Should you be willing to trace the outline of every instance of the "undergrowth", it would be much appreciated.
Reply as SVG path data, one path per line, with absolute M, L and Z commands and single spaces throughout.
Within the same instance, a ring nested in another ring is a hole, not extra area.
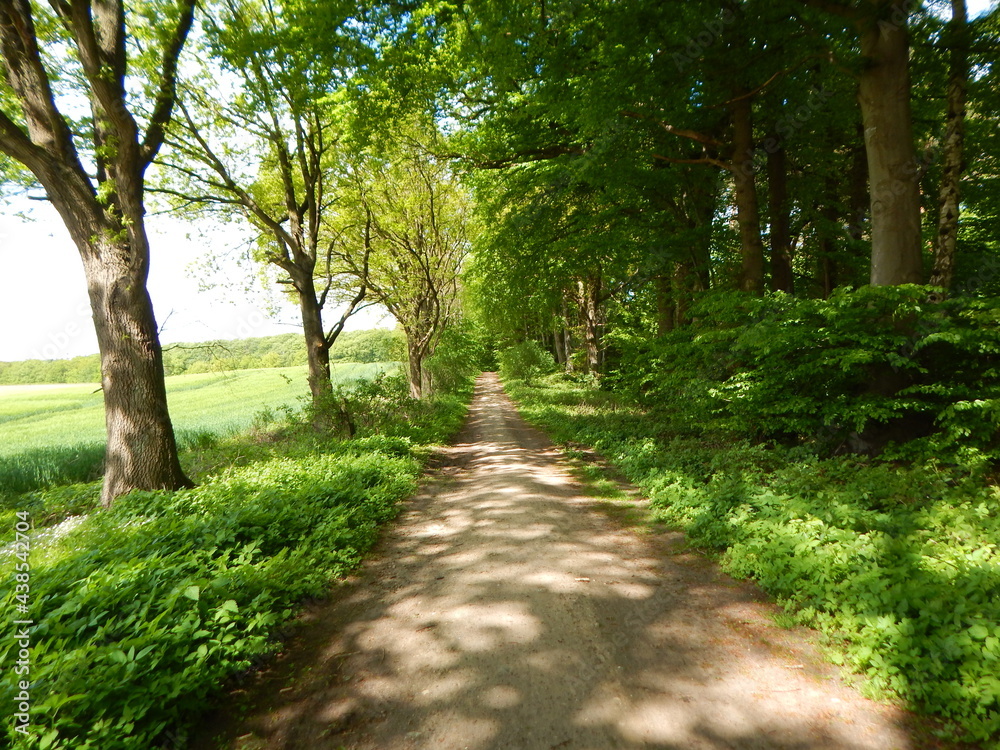
M 996 742 L 1000 732 L 1000 493 L 981 474 L 929 458 L 904 464 L 867 456 L 820 456 L 809 446 L 785 446 L 742 439 L 719 423 L 706 422 L 702 429 L 676 428 L 663 415 L 638 406 L 632 400 L 551 375 L 536 387 L 512 380 L 504 384 L 526 418 L 547 430 L 557 441 L 588 445 L 598 450 L 649 496 L 657 518 L 685 531 L 693 543 L 718 553 L 725 569 L 736 576 L 753 578 L 801 622 L 828 633 L 840 663 L 867 677 L 866 690 L 876 697 L 897 697 L 915 709 L 944 718 L 951 734 L 984 743 Z
M 277 647 L 304 601 L 324 595 L 333 581 L 352 568 L 375 540 L 379 526 L 395 514 L 398 502 L 412 492 L 429 445 L 447 440 L 462 422 L 472 383 L 466 376 L 450 393 L 418 405 L 397 399 L 398 386 L 388 378 L 359 388 L 356 401 L 398 402 L 398 411 L 361 420 L 353 440 L 313 430 L 312 414 L 263 415 L 249 432 L 226 436 L 191 434 L 181 461 L 200 485 L 193 489 L 131 493 L 118 499 L 109 511 L 93 511 L 100 492 L 98 481 L 44 487 L 6 495 L 3 522 L 12 532 L 18 519 L 28 519 L 38 527 L 31 537 L 29 589 L 19 588 L 14 576 L 5 577 L 0 594 L 6 612 L 28 604 L 20 619 L 30 620 L 30 670 L 19 675 L 15 668 L 22 644 L 10 637 L 0 642 L 0 657 L 6 667 L 0 681 L 0 701 L 10 708 L 25 689 L 30 696 L 30 734 L 21 735 L 10 720 L 0 731 L 0 745 L 45 750 L 144 750 L 186 747 L 189 728 L 221 687 L 248 674 Z M 0 552 L 0 568 L 10 571 L 23 562 L 16 545 L 8 543 Z M 72 481 L 94 477 L 72 474 Z

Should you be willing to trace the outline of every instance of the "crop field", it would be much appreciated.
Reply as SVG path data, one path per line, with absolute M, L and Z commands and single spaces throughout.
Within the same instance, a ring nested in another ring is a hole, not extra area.
M 0 386 L 0 493 L 21 491 L 45 484 L 85 480 L 102 455 L 105 433 L 102 395 L 93 383 L 72 385 L 40 385 Z M 308 393 L 305 366 L 173 376 L 166 378 L 169 404 L 175 430 L 182 445 L 200 434 L 226 435 L 245 429 L 264 411 L 274 412 L 286 406 L 298 410 Z M 333 366 L 334 383 L 370 378 L 397 365 L 389 363 L 344 363 Z

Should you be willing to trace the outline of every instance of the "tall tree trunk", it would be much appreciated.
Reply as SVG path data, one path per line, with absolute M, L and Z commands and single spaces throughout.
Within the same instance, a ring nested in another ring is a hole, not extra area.
M 674 326 L 684 326 L 688 320 L 688 312 L 694 293 L 700 285 L 700 280 L 697 273 L 693 273 L 692 265 L 684 262 L 676 262 L 674 266 L 672 278 L 673 296 L 674 303 L 673 312 Z
M 599 373 L 602 363 L 601 338 L 601 318 L 600 303 L 601 282 L 600 277 L 590 277 L 578 282 L 580 313 L 584 331 L 584 344 L 586 351 L 586 373 Z
M 104 479 L 101 497 L 102 507 L 109 507 L 115 498 L 134 489 L 172 489 L 194 486 L 181 469 L 166 397 L 162 351 L 152 305 L 146 286 L 148 270 L 148 244 L 141 214 L 133 210 L 129 212 L 134 218 L 126 228 L 110 228 L 102 222 L 80 223 L 81 211 L 67 209 L 54 199 L 82 256 L 100 354 L 107 440 Z
M 938 228 L 934 251 L 934 267 L 930 280 L 931 284 L 949 290 L 953 280 L 960 207 L 960 185 L 964 146 L 964 133 L 965 109 L 969 70 L 969 33 L 967 11 L 965 0 L 952 0 L 952 16 L 948 36 L 950 47 L 950 67 L 947 94 L 947 111 L 945 132 L 943 142 L 943 169 L 939 197 Z
M 753 143 L 752 102 L 749 96 L 741 95 L 731 103 L 733 119 L 733 156 L 731 162 L 731 169 L 734 176 L 737 219 L 740 231 L 742 262 L 741 266 L 740 289 L 760 294 L 764 291 L 764 253 L 760 227 L 759 208 L 755 182 L 753 159 L 754 152 Z
M 865 17 L 861 29 L 861 51 L 866 63 L 860 75 L 859 95 L 870 180 L 872 231 L 871 285 L 892 285 L 921 282 L 923 278 L 919 189 L 919 171 L 913 141 L 910 96 L 908 14 L 907 6 L 894 0 L 878 0 L 872 3 L 874 13 Z
M 561 321 L 556 316 L 554 328 L 552 335 L 556 363 L 561 366 L 565 366 L 567 359 L 567 354 L 564 335 L 564 327 Z
M 864 237 L 865 224 L 870 208 L 868 169 L 863 127 L 859 123 L 858 130 L 858 145 L 853 149 L 848 181 L 848 208 L 850 215 L 848 226 L 848 236 L 854 243 L 860 243 Z
M 295 287 L 299 297 L 299 304 L 307 355 L 307 379 L 314 407 L 321 408 L 332 390 L 330 362 L 330 348 L 327 341 L 322 318 L 322 308 L 318 299 L 312 274 L 296 274 Z
M 792 294 L 794 290 L 794 282 L 792 264 L 790 205 L 788 195 L 787 155 L 779 136 L 775 136 L 778 147 L 768 151 L 767 162 L 768 192 L 770 220 L 769 239 L 771 255 L 771 289 Z
M 672 289 L 672 278 L 663 273 L 654 277 L 654 285 L 657 314 L 657 336 L 662 337 L 675 328 L 675 307 Z
M 572 332 L 569 323 L 569 315 L 565 293 L 561 301 L 561 307 L 563 324 L 562 328 L 563 344 L 565 355 L 565 372 L 570 373 L 574 371 L 573 357 L 573 347 Z
M 840 282 L 839 265 L 837 259 L 839 254 L 838 241 L 840 234 L 840 212 L 838 208 L 839 200 L 837 179 L 828 176 L 824 181 L 822 203 L 816 208 L 820 218 L 818 229 L 819 243 L 818 252 L 820 283 L 823 299 L 828 298 Z
M 415 399 L 422 399 L 425 395 L 424 361 L 426 357 L 426 346 L 419 342 L 415 336 L 411 337 L 408 331 L 407 337 L 408 368 L 407 369 L 408 383 L 411 397 Z

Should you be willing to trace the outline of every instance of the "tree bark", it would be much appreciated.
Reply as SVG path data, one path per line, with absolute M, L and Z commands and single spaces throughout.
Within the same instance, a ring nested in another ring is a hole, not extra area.
M 759 207 L 755 181 L 753 159 L 754 154 L 753 143 L 752 104 L 749 96 L 740 96 L 731 103 L 733 119 L 733 156 L 731 162 L 731 170 L 734 176 L 737 219 L 740 231 L 742 256 L 740 286 L 742 290 L 759 294 L 764 292 L 764 253 L 760 227 Z
M 424 362 L 427 356 L 426 347 L 407 334 L 408 365 L 407 370 L 409 390 L 412 398 L 420 400 L 426 395 L 425 389 Z
M 943 170 L 939 195 L 938 228 L 934 251 L 934 266 L 930 281 L 932 285 L 941 287 L 947 292 L 952 285 L 957 241 L 960 209 L 960 185 L 964 147 L 965 110 L 969 72 L 969 35 L 967 11 L 965 0 L 952 0 L 952 17 L 949 29 L 950 65 L 947 93 L 947 110 L 945 132 L 943 142 Z
M 194 0 L 181 1 L 177 22 L 162 48 L 162 67 L 152 82 L 157 89 L 145 135 L 141 133 L 129 109 L 125 78 L 127 59 L 123 3 L 80 4 L 57 3 L 52 7 L 80 66 L 81 98 L 90 99 L 95 176 L 82 166 L 74 134 L 56 104 L 47 69 L 42 62 L 30 3 L 25 0 L 0 2 L 0 48 L 6 81 L 23 117 L 24 129 L 0 110 L 0 151 L 24 165 L 35 175 L 64 222 L 82 258 L 100 352 L 107 439 L 102 505 L 109 506 L 116 497 L 135 489 L 174 489 L 192 485 L 181 469 L 167 404 L 162 353 L 153 310 L 146 286 L 149 267 L 149 247 L 144 225 L 144 172 L 162 144 L 175 99 L 177 59 L 192 24 Z
M 96 249 L 87 248 L 84 264 L 100 353 L 107 439 L 104 481 L 101 498 L 102 506 L 109 507 L 115 498 L 134 489 L 172 489 L 193 486 L 181 469 L 166 397 L 162 353 L 152 306 L 146 287 L 148 248 L 138 249 L 135 242 L 110 242 L 98 240 Z M 132 227 L 130 234 L 137 237 L 145 234 L 141 223 Z
M 322 307 L 317 296 L 313 276 L 309 273 L 296 280 L 295 285 L 299 300 L 299 305 L 307 354 L 307 380 L 310 390 L 313 405 L 321 409 L 332 391 L 330 363 L 330 347 L 324 327 L 322 316 Z
M 910 96 L 908 19 L 909 11 L 905 4 L 890 0 L 879 0 L 871 4 L 875 12 L 861 20 L 861 49 L 865 64 L 860 76 L 859 99 L 864 130 L 870 185 L 872 232 L 871 285 L 920 284 L 923 278 L 919 190 L 919 170 L 913 142 Z
M 599 373 L 603 362 L 601 342 L 601 301 L 600 297 L 601 287 L 600 277 L 590 277 L 578 282 L 580 313 L 584 331 L 584 344 L 586 352 L 586 366 L 585 373 Z
M 657 336 L 662 337 L 675 328 L 675 310 L 672 286 L 672 278 L 662 273 L 654 278 L 657 315 Z
M 788 195 L 787 155 L 779 137 L 775 136 L 778 147 L 768 151 L 767 162 L 769 212 L 770 216 L 769 239 L 771 258 L 771 289 L 792 294 L 794 290 L 794 280 L 792 266 L 790 207 Z

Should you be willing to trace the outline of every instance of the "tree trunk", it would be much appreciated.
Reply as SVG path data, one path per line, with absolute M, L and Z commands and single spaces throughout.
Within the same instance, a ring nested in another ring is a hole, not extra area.
M 584 343 L 586 351 L 586 373 L 599 373 L 602 364 L 600 306 L 600 296 L 601 282 L 599 277 L 593 277 L 578 282 L 581 318 L 583 323 L 584 333 Z
M 564 335 L 564 326 L 556 317 L 556 322 L 553 333 L 553 345 L 556 363 L 564 368 L 567 360 L 567 354 Z
M 672 289 L 672 279 L 662 273 L 654 278 L 657 315 L 657 336 L 662 337 L 674 329 L 675 323 L 674 315 L 675 311 Z
M 181 469 L 166 397 L 162 352 L 153 310 L 146 286 L 149 253 L 141 217 L 129 227 L 127 239 L 105 228 L 71 226 L 71 232 L 82 254 L 100 353 L 107 437 L 104 479 L 101 500 L 102 507 L 109 507 L 115 498 L 132 490 L 175 489 L 194 486 Z
M 871 285 L 894 285 L 921 282 L 923 278 L 919 190 L 919 171 L 914 148 L 910 100 L 909 45 L 907 26 L 908 8 L 894 0 L 877 0 L 874 14 L 867 17 L 861 31 L 861 50 L 866 64 L 860 75 L 859 98 L 863 124 L 870 181 L 872 230 Z
M 838 259 L 838 238 L 840 226 L 838 204 L 838 187 L 836 179 L 828 177 L 824 182 L 822 202 L 817 208 L 820 219 L 818 228 L 819 242 L 818 252 L 820 281 L 823 299 L 828 299 L 840 281 Z
M 313 405 L 316 409 L 321 410 L 325 401 L 332 392 L 330 361 L 330 348 L 327 342 L 322 317 L 322 309 L 318 300 L 312 275 L 308 274 L 295 279 L 295 287 L 299 297 L 299 304 L 306 346 L 308 371 L 307 378 Z
M 774 137 L 780 145 L 775 149 L 768 151 L 767 162 L 769 209 L 770 217 L 769 240 L 771 255 L 771 289 L 792 294 L 794 290 L 792 263 L 790 208 L 787 183 L 787 156 L 779 136 Z
M 569 324 L 569 318 L 565 293 L 561 302 L 563 325 L 562 329 L 563 341 L 563 346 L 565 354 L 565 371 L 569 373 L 573 372 L 574 368 L 572 357 L 573 353 L 573 346 L 572 333 Z
M 863 127 L 858 125 L 858 137 L 859 143 L 853 151 L 849 175 L 849 192 L 848 199 L 850 215 L 850 221 L 848 227 L 848 236 L 856 243 L 860 243 L 864 239 L 866 219 L 870 208 L 868 169 Z
M 760 227 L 759 208 L 754 175 L 753 154 L 752 103 L 750 97 L 744 95 L 732 101 L 733 127 L 733 156 L 731 162 L 731 169 L 734 176 L 737 219 L 740 231 L 742 262 L 740 284 L 741 290 L 761 294 L 764 290 L 764 253 Z
M 947 94 L 947 111 L 945 133 L 943 141 L 943 170 L 940 187 L 937 236 L 934 250 L 935 258 L 930 283 L 948 291 L 952 285 L 960 208 L 960 182 L 963 162 L 965 108 L 969 71 L 968 55 L 969 47 L 967 10 L 965 0 L 952 0 L 952 17 L 948 38 L 950 45 L 950 67 Z
M 411 397 L 415 399 L 423 399 L 425 383 L 423 367 L 426 356 L 426 348 L 407 333 L 408 367 L 407 371 L 409 388 Z

